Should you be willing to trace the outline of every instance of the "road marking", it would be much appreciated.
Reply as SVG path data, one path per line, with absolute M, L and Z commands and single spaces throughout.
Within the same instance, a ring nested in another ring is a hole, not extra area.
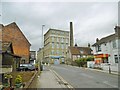
M 110 84 L 108 81 L 104 81 L 103 83 L 112 87 L 117 88 L 118 88 L 118 86 Z
M 73 86 L 72 86 L 65 80 L 57 73 L 53 70 L 50 69 L 50 71 L 51 71 L 61 80 L 64 84 L 64 85 L 73 90 L 74 89 Z

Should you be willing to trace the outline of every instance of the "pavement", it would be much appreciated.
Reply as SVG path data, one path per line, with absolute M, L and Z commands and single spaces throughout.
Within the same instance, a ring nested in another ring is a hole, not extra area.
M 97 71 L 107 73 L 109 73 L 109 71 L 105 70 L 101 70 L 89 68 L 84 68 L 87 69 Z M 109 74 L 119 75 L 119 73 L 114 71 L 110 71 L 112 72 Z
M 102 70 L 90 68 L 79 67 L 77 66 L 67 65 L 69 66 L 77 68 L 82 68 L 95 71 L 106 73 L 108 73 L 110 72 L 106 70 Z M 119 75 L 120 75 L 118 72 L 113 71 L 112 70 L 110 74 Z
M 32 83 L 30 87 L 31 88 L 67 88 L 65 84 L 64 86 L 64 84 L 60 78 L 56 75 L 54 71 L 50 69 L 46 66 L 45 65 L 43 72 L 42 70 L 40 76 L 37 76 L 33 82 Z

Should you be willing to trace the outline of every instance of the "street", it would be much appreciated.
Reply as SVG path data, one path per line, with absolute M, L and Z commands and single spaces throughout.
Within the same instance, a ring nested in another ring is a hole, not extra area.
M 52 67 L 51 65 L 51 69 L 55 71 L 57 73 L 64 79 L 72 86 L 75 88 L 118 88 L 118 76 L 116 75 L 114 75 L 106 73 L 95 71 L 87 69 L 77 67 L 66 65 L 53 65 Z

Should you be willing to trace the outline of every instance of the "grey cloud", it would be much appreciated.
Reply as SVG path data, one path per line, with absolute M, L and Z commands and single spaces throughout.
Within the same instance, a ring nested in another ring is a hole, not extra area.
M 94 43 L 96 38 L 98 37 L 100 38 L 107 35 L 114 33 L 113 27 L 117 24 L 118 17 L 117 19 L 118 12 L 117 9 L 118 9 L 117 4 L 117 2 L 93 2 L 81 2 L 77 3 L 73 2 L 72 3 L 66 2 L 59 3 L 55 2 L 41 3 L 28 3 L 30 2 L 24 3 L 8 3 L 6 2 L 2 4 L 3 22 L 5 24 L 11 23 L 12 21 L 16 21 L 18 25 L 31 43 L 32 44 L 31 49 L 39 50 L 37 49 L 42 46 L 40 42 L 42 41 L 41 37 L 42 27 L 43 23 L 45 25 L 44 29 L 44 33 L 50 28 L 54 28 L 66 30 L 69 30 L 69 22 L 72 21 L 73 21 L 74 27 L 74 36 L 76 40 L 76 41 L 80 46 L 82 45 L 84 46 L 88 44 L 86 43 Z

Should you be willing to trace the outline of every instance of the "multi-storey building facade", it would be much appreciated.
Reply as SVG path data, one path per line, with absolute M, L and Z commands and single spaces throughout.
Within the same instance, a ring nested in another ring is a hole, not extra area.
M 96 38 L 96 43 L 93 45 L 94 49 L 93 50 L 95 58 L 95 62 L 98 64 L 106 64 L 107 66 L 108 62 L 111 66 L 112 67 L 113 65 L 114 69 L 113 67 L 114 70 L 112 71 L 117 71 L 118 69 L 118 63 L 120 59 L 120 27 L 118 26 L 117 26 L 113 29 L 115 29 L 115 34 L 110 35 L 106 37 L 99 39 L 101 40 L 97 39 Z
M 44 59 L 46 62 L 58 64 L 60 63 L 64 63 L 66 55 L 67 49 L 69 45 L 69 31 L 66 31 L 54 29 L 49 29 L 44 35 L 44 51 L 43 49 L 44 53 L 43 51 L 44 57 Z

